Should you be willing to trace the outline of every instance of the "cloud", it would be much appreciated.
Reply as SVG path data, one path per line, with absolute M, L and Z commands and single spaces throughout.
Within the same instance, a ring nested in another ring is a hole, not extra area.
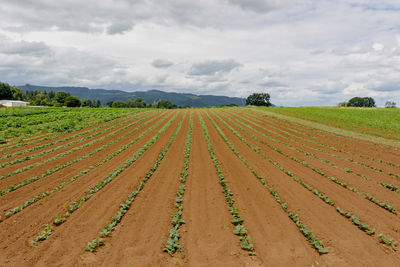
M 132 29 L 133 25 L 140 23 L 152 22 L 167 25 L 179 24 L 188 25 L 193 25 L 197 27 L 215 27 L 228 26 L 237 19 L 241 17 L 245 18 L 245 14 L 241 14 L 240 10 L 229 4 L 224 1 L 214 0 L 203 2 L 180 0 L 161 1 L 153 0 L 139 0 L 135 1 L 127 0 L 104 0 L 100 2 L 96 0 L 86 0 L 84 4 L 79 0 L 59 1 L 55 2 L 42 0 L 37 1 L 25 0 L 14 1 L 6 0 L 1 3 L 0 10 L 1 15 L 0 20 L 1 28 L 14 31 L 25 32 L 44 30 L 51 30 L 74 31 L 86 33 L 96 33 L 105 32 L 112 35 L 127 32 Z
M 400 103 L 400 75 L 400 2 L 396 0 L 377 1 L 365 0 L 310 1 L 274 0 L 216 0 L 198 1 L 176 0 L 165 1 L 147 0 L 87 0 L 84 4 L 78 0 L 61 0 L 56 2 L 45 0 L 3 0 L 0 7 L 0 79 L 11 84 L 75 85 L 109 89 L 138 90 L 159 89 L 170 91 L 215 94 L 245 97 L 256 91 L 266 91 L 271 94 L 272 102 L 278 105 L 334 105 L 355 96 L 373 96 L 381 106 L 388 98 Z
M 46 55 L 50 53 L 51 51 L 49 47 L 42 42 L 30 42 L 23 41 L 19 42 L 14 42 L 4 43 L 4 41 L 0 47 L 0 53 L 12 55 L 22 55 L 37 56 L 37 57 Z
M 269 1 L 263 0 L 227 0 L 232 4 L 237 5 L 244 9 L 245 10 L 249 10 L 254 12 L 263 13 L 268 12 L 275 9 L 283 6 L 287 4 L 290 1 L 280 0 L 267 0 Z
M 152 66 L 156 68 L 162 68 L 160 69 L 168 68 L 174 64 L 173 62 L 166 60 L 161 59 L 157 59 L 152 62 Z
M 198 63 L 193 64 L 188 73 L 189 75 L 202 76 L 213 76 L 219 74 L 227 73 L 242 65 L 231 59 L 228 60 L 208 60 Z
M 261 82 L 257 85 L 259 85 L 263 87 L 286 87 L 288 86 L 284 84 L 279 82 L 273 81 L 263 81 L 265 82 Z
M 122 21 L 120 22 L 115 22 L 110 25 L 107 29 L 107 33 L 112 35 L 115 34 L 122 34 L 126 32 L 131 30 L 133 27 L 133 22 L 129 21 L 126 22 Z

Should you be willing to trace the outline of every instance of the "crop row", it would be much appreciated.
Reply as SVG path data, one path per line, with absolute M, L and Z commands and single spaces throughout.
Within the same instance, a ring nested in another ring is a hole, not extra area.
M 80 172 L 74 176 L 67 180 L 62 183 L 51 190 L 48 190 L 31 198 L 27 200 L 23 204 L 11 209 L 4 214 L 4 217 L 7 218 L 14 214 L 18 213 L 29 206 L 46 197 L 54 193 L 63 188 L 67 185 L 73 182 L 82 176 L 87 174 L 96 168 L 104 164 L 130 147 L 139 140 L 135 138 L 128 143 L 105 158 L 101 161 L 94 165 L 89 166 L 88 168 Z M 140 129 L 147 125 L 160 116 L 156 116 L 150 120 L 146 121 L 138 127 L 120 137 L 89 153 L 85 158 L 90 157 L 90 156 L 103 150 L 108 147 L 109 147 L 125 138 Z M 163 118 L 154 125 L 149 128 L 151 130 L 165 120 L 165 118 Z M 144 120 L 145 118 L 141 119 Z M 0 219 L 1 222 L 1 216 Z
M 124 215 L 127 213 L 136 197 L 144 187 L 147 181 L 150 179 L 161 163 L 170 147 L 174 141 L 180 130 L 187 112 L 185 112 L 173 134 L 170 138 L 169 141 L 165 147 L 159 154 L 154 164 L 146 174 L 141 180 L 139 184 L 134 191 L 129 194 L 126 200 L 121 203 L 118 211 L 111 219 L 111 223 L 105 225 L 105 226 L 101 232 L 99 232 L 100 236 L 95 238 L 87 243 L 85 250 L 93 252 L 99 246 L 103 245 L 104 241 L 104 238 L 110 235 L 121 221 Z
M 31 138 L 24 137 L 17 140 L 18 144 L 10 145 L 10 142 L 7 142 L 7 146 L 5 147 L 0 148 L 0 151 L 7 151 L 12 149 L 21 147 L 32 144 L 37 143 L 48 140 L 51 140 L 58 137 L 67 134 L 64 132 L 60 132 L 62 133 L 58 133 L 47 135 L 44 137 L 37 138 L 37 134 Z M 119 112 L 115 112 L 115 114 L 110 114 L 107 116 L 102 117 L 97 120 L 90 122 L 85 122 L 87 123 L 81 125 L 81 127 L 75 129 L 75 130 L 79 130 L 85 128 L 91 127 L 92 126 L 97 125 L 102 122 L 106 122 L 119 118 L 124 117 L 129 117 L 129 114 L 128 116 L 124 113 Z M 135 110 L 134 113 L 136 113 Z M 136 111 L 139 112 L 141 111 Z
M 330 161 L 326 159 L 318 157 L 311 153 L 303 151 L 297 148 L 295 148 L 285 143 L 280 141 L 273 138 L 268 135 L 259 132 L 259 133 L 276 142 L 278 142 L 284 145 L 305 155 L 316 159 L 331 166 L 339 169 L 343 171 L 348 173 L 352 173 L 353 171 L 352 169 L 341 167 Z M 392 189 L 388 186 L 396 187 L 389 184 L 386 186 L 387 184 L 375 180 L 360 173 L 354 173 L 358 176 L 367 181 L 370 181 L 382 186 L 391 190 Z M 373 201 L 373 198 L 368 197 L 366 193 L 361 194 L 367 199 L 390 211 L 390 212 L 394 212 L 395 208 L 388 204 L 381 202 L 377 201 Z M 370 165 L 365 163 L 355 161 L 349 158 L 345 158 L 345 160 L 355 163 L 364 167 L 369 168 L 376 171 L 381 173 L 384 172 L 383 170 Z M 345 183 L 338 182 L 337 178 L 331 177 L 326 177 L 341 185 L 345 185 L 346 189 L 347 188 L 351 190 L 354 188 L 347 187 Z M 400 175 L 389 172 L 386 174 L 399 179 Z M 330 152 L 323 152 L 334 157 L 341 158 L 341 156 L 329 153 Z M 326 176 L 323 172 L 319 171 L 312 167 L 313 170 L 322 175 Z M 313 149 L 320 151 L 322 150 L 311 147 L 308 148 Z M 255 124 L 259 127 L 266 129 L 262 127 L 262 126 Z M 296 142 L 304 146 L 307 146 L 303 144 L 298 142 Z M 392 190 L 393 191 L 397 192 L 396 190 Z M 256 131 L 253 127 L 252 129 Z M 294 160 L 298 161 L 297 159 Z
M 56 112 L 67 112 L 68 110 L 69 109 L 61 108 L 34 108 L 30 108 L 21 107 L 17 108 L 7 109 L 0 113 L 0 117 L 22 117 L 41 114 L 46 114 Z
M 107 127 L 116 123 L 120 121 L 121 120 L 126 120 L 126 118 L 118 120 L 114 120 L 112 121 L 97 127 L 84 131 L 81 132 L 55 141 L 44 144 L 39 145 L 28 149 L 22 150 L 9 154 L 3 155 L 5 156 L 0 156 L 0 159 L 4 159 L 8 158 L 27 153 L 38 150 L 70 140 L 75 138 L 95 131 Z M 133 118 L 139 118 L 146 114 L 145 112 L 144 112 Z
M 183 250 L 180 246 L 179 241 L 180 236 L 179 229 L 182 223 L 184 223 L 182 218 L 183 208 L 183 198 L 185 190 L 185 185 L 188 174 L 189 163 L 189 159 L 191 151 L 192 142 L 193 124 L 193 111 L 190 115 L 189 127 L 187 135 L 186 140 L 184 155 L 184 165 L 179 179 L 180 183 L 181 183 L 177 192 L 177 196 L 175 205 L 177 209 L 175 213 L 172 217 L 172 227 L 169 231 L 169 236 L 165 246 L 164 251 L 171 255 L 178 250 Z
M 87 201 L 95 194 L 102 189 L 122 173 L 126 169 L 132 165 L 135 162 L 149 149 L 151 145 L 155 143 L 161 134 L 170 126 L 177 116 L 179 114 L 175 114 L 151 139 L 144 145 L 130 158 L 122 164 L 116 169 L 107 175 L 105 179 L 98 183 L 93 187 L 89 189 L 85 195 L 77 201 L 75 201 L 71 204 L 69 206 L 66 212 L 62 215 L 58 215 L 53 222 L 54 226 L 58 226 L 66 221 L 68 217 L 77 210 Z M 149 132 L 152 128 L 149 128 L 135 139 L 137 141 Z
M 235 201 L 232 195 L 234 195 L 228 187 L 227 182 L 221 169 L 213 148 L 211 143 L 207 128 L 203 119 L 199 111 L 198 114 L 203 131 L 203 135 L 204 135 L 211 158 L 212 161 L 216 169 L 219 180 L 220 185 L 222 186 L 224 195 L 229 207 L 230 212 L 233 218 L 231 222 L 235 227 L 234 234 L 239 236 L 241 243 L 241 248 L 248 251 L 250 255 L 255 254 L 254 249 L 254 245 L 250 241 L 248 236 L 247 231 L 243 224 L 244 220 L 240 216 L 238 210 L 234 205 Z
M 262 184 L 274 198 L 277 203 L 279 204 L 282 209 L 295 224 L 299 230 L 307 239 L 312 246 L 321 254 L 327 253 L 328 249 L 324 247 L 321 240 L 317 238 L 315 234 L 306 226 L 302 224 L 299 218 L 298 214 L 289 211 L 288 204 L 287 202 L 282 202 L 282 201 L 278 193 L 275 189 L 268 185 L 267 181 L 263 177 L 259 175 L 256 171 L 248 162 L 236 149 L 232 143 L 231 143 L 223 132 L 211 117 L 207 114 L 208 117 L 219 134 L 231 150 L 242 162 L 252 173 Z
M 376 159 L 373 158 L 368 156 L 359 154 L 354 152 L 345 151 L 341 149 L 338 149 L 335 147 L 324 143 L 318 142 L 319 138 L 309 134 L 304 133 L 306 132 L 300 132 L 298 127 L 302 127 L 299 123 L 294 130 L 293 126 L 291 129 L 295 134 L 295 135 L 291 133 L 287 132 L 285 132 L 286 134 L 294 136 L 307 142 L 309 142 L 317 145 L 322 146 L 334 151 L 339 151 L 346 154 L 356 156 L 363 159 L 367 159 L 376 162 L 385 164 L 394 167 L 400 168 L 400 164 L 396 164 L 386 160 Z M 311 137 L 315 139 L 313 140 L 308 139 L 310 138 L 306 138 L 300 137 L 298 134 L 300 133 Z M 379 168 L 373 168 L 371 169 L 379 170 Z M 353 159 L 345 159 L 350 161 Z M 282 131 L 284 130 L 280 129 L 278 130 Z M 316 150 L 323 151 L 319 149 L 318 149 Z M 368 163 L 367 166 L 369 166 Z
M 326 195 L 318 191 L 317 189 L 306 183 L 304 181 L 297 177 L 291 172 L 264 154 L 260 152 L 260 150 L 252 145 L 244 138 L 225 122 L 225 126 L 234 134 L 244 143 L 250 148 L 265 159 L 283 172 L 290 177 L 296 182 L 300 184 L 309 191 L 320 198 L 323 202 L 335 208 L 335 202 Z M 375 230 L 371 228 L 365 223 L 359 223 L 359 218 L 353 215 L 352 217 L 353 224 L 357 225 L 360 229 L 368 234 L 374 234 Z M 346 217 L 347 212 L 341 213 L 336 209 L 341 215 Z M 213 126 L 218 127 L 215 123 L 215 121 Z M 210 119 L 213 123 L 213 120 L 210 116 Z
M 118 113 L 113 114 L 112 112 L 104 112 L 75 109 L 71 109 L 70 112 L 53 113 L 44 115 L 38 115 L 30 117 L 26 117 L 0 118 L 0 131 L 2 138 L 6 140 L 11 137 L 25 137 L 34 134 L 49 132 L 59 132 L 72 131 L 86 127 L 87 123 L 94 123 L 96 124 L 101 121 L 112 119 L 118 117 Z
M 102 131 L 97 132 L 91 135 L 87 136 L 81 138 L 65 144 L 43 151 L 40 152 L 36 154 L 13 160 L 14 161 L 5 162 L 0 164 L 0 168 L 2 168 L 27 161 L 44 155 L 50 153 L 57 151 L 61 149 L 66 148 L 75 144 L 88 140 L 105 132 L 113 129 L 124 124 L 129 123 L 134 120 L 141 117 L 140 115 L 139 117 L 135 117 L 130 119 L 130 120 L 117 124 L 113 123 L 113 126 Z M 106 124 L 96 128 L 92 129 L 72 136 L 50 143 L 37 147 L 30 149 L 30 151 L 46 147 L 52 144 L 61 142 L 61 140 L 66 141 L 64 140 L 69 140 L 75 137 L 79 137 L 80 136 L 103 128 L 110 125 Z M 19 155 L 22 151 L 18 153 Z
M 306 162 L 296 158 L 296 157 L 289 155 L 281 150 L 275 147 L 270 144 L 263 141 L 256 136 L 228 117 L 225 117 L 243 131 L 252 137 L 252 138 L 273 150 L 298 163 L 310 169 L 315 172 L 319 175 L 339 185 L 348 190 L 366 198 L 368 200 L 389 211 L 389 212 L 396 213 L 396 208 L 392 205 L 382 202 L 378 200 L 374 197 L 367 193 L 359 191 L 358 189 L 353 186 L 349 186 L 347 183 L 343 182 L 336 178 L 328 175 L 322 171 Z M 265 134 L 246 124 L 239 120 L 237 120 L 250 129 L 268 138 L 273 141 L 284 145 L 305 155 L 313 158 L 318 159 L 324 163 L 330 163 L 328 160 L 321 159 L 316 156 L 312 154 L 296 148 L 288 144 L 283 143 L 276 139 L 272 138 Z M 332 163 L 331 162 L 330 166 L 336 167 L 340 169 L 336 164 Z M 348 172 L 344 167 L 342 170 Z
M 35 176 L 25 180 L 17 184 L 9 186 L 7 189 L 0 190 L 0 196 L 4 195 L 10 192 L 29 184 L 41 179 L 60 170 L 65 168 L 90 156 L 94 154 L 93 152 L 99 152 L 96 150 L 88 153 L 80 157 L 66 163 L 62 165 L 58 165 L 52 169 L 49 169 L 45 172 L 39 176 Z M 146 118 L 143 118 L 120 129 L 98 139 L 94 140 L 79 147 L 74 148 L 71 150 L 60 154 L 56 156 L 37 164 L 32 165 L 38 165 L 38 164 L 42 165 L 56 159 L 72 153 L 79 150 L 101 141 L 116 134 L 121 131 L 138 123 Z M 15 173 L 23 172 L 26 169 L 22 168 L 21 171 Z M 138 129 L 142 127 L 142 125 L 138 127 Z M 133 132 L 137 130 L 136 128 Z

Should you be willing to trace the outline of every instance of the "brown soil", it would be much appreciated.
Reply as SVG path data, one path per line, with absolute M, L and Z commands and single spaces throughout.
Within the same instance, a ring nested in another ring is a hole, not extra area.
M 178 135 L 158 168 L 138 196 L 111 236 L 105 238 L 105 244 L 92 253 L 83 251 L 87 242 L 93 240 L 117 211 L 119 206 L 135 188 L 154 163 L 158 155 L 168 142 L 183 115 L 182 110 L 171 125 L 149 149 L 135 162 L 73 213 L 63 225 L 54 228 L 50 237 L 35 248 L 30 243 L 56 216 L 64 213 L 67 206 L 82 197 L 87 190 L 102 180 L 140 149 L 167 121 L 170 117 L 122 153 L 55 193 L 50 195 L 0 223 L 0 266 L 257 266 L 400 266 L 400 255 L 389 246 L 379 243 L 377 235 L 381 233 L 400 241 L 399 215 L 393 214 L 358 195 L 325 178 L 308 168 L 267 147 L 221 116 L 224 120 L 251 144 L 280 165 L 314 188 L 325 194 L 344 210 L 349 211 L 376 229 L 375 236 L 368 236 L 330 206 L 259 155 L 239 139 L 210 111 L 200 110 L 207 126 L 214 151 L 229 187 L 234 194 L 235 202 L 256 252 L 256 256 L 249 256 L 240 246 L 239 238 L 233 234 L 232 218 L 225 200 L 216 170 L 211 159 L 196 110 L 192 110 L 194 117 L 193 143 L 183 204 L 183 218 L 185 222 L 180 229 L 180 244 L 183 250 L 171 256 L 163 252 L 171 226 L 171 217 L 175 211 L 175 200 L 184 159 L 183 155 L 189 122 L 189 111 Z M 243 120 L 257 122 L 270 131 L 251 125 L 258 130 L 270 134 L 281 142 L 328 160 L 340 167 L 334 167 L 277 143 L 247 128 L 255 136 L 289 155 L 308 162 L 313 167 L 383 201 L 400 208 L 400 196 L 372 182 L 361 179 L 357 173 L 370 177 L 375 181 L 395 184 L 400 182 L 388 174 L 399 169 L 371 160 L 363 159 L 344 152 L 353 152 L 374 158 L 400 162 L 399 158 L 393 158 L 398 151 L 390 148 L 267 117 L 241 110 L 235 112 L 216 109 L 217 114 L 227 113 Z M 29 198 L 51 189 L 85 169 L 99 162 L 156 123 L 157 119 L 148 125 L 99 153 L 22 188 L 0 197 L 0 207 L 1 215 L 7 210 L 23 203 Z M 328 250 L 329 254 L 319 255 L 268 191 L 226 144 L 208 118 L 206 112 L 210 115 L 236 149 L 257 173 L 263 177 L 276 191 L 291 212 L 298 213 L 302 223 L 312 230 Z M 62 164 L 105 144 L 134 128 L 130 127 L 119 134 L 53 162 L 0 181 L 1 188 L 41 173 L 57 164 Z M 348 158 L 380 168 L 384 171 L 378 172 L 343 159 Z M 342 151 L 337 151 L 320 145 L 306 142 L 303 138 L 334 146 Z M 162 116 L 172 115 L 180 111 L 165 111 Z M 37 159 L 42 161 L 51 156 L 50 152 Z M 349 173 L 339 168 L 350 168 L 354 171 Z M 338 159 L 333 154 L 343 156 Z

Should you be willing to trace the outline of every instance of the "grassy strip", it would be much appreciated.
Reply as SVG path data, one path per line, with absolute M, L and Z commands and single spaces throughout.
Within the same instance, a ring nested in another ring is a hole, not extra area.
M 97 247 L 101 246 L 104 242 L 104 238 L 110 235 L 121 221 L 124 215 L 127 213 L 136 197 L 144 187 L 145 183 L 150 179 L 161 163 L 170 147 L 174 141 L 180 130 L 186 114 L 186 111 L 178 124 L 178 125 L 174 133 L 165 147 L 159 154 L 155 162 L 146 175 L 139 184 L 136 189 L 128 195 L 128 199 L 122 202 L 119 210 L 116 215 L 112 216 L 111 223 L 105 225 L 105 226 L 101 232 L 99 232 L 100 236 L 87 243 L 85 250 L 88 251 L 94 252 Z
M 35 176 L 17 184 L 9 186 L 7 189 L 0 190 L 0 197 L 8 193 L 16 190 L 22 187 L 32 183 L 54 173 L 86 158 L 99 151 L 97 149 L 93 151 L 80 157 L 66 163 L 62 165 L 59 165 L 53 168 L 48 170 L 39 176 Z M 101 141 L 107 138 L 116 134 L 121 131 L 138 123 L 145 119 L 145 118 L 139 120 L 105 136 L 101 138 L 92 141 L 77 148 L 75 148 L 67 152 L 62 153 L 57 156 L 44 161 L 43 164 L 76 151 L 83 148 Z
M 237 151 L 233 145 L 227 138 L 223 132 L 218 126 L 212 118 L 207 114 L 208 117 L 220 135 L 231 150 L 242 162 L 264 186 L 274 198 L 278 203 L 291 220 L 295 223 L 299 230 L 308 240 L 313 247 L 321 254 L 328 253 L 328 249 L 323 246 L 322 241 L 318 239 L 315 235 L 307 226 L 303 225 L 298 217 L 300 216 L 293 212 L 288 212 L 288 203 L 282 201 L 279 195 L 275 189 L 268 185 L 265 179 L 256 172 L 242 155 Z
M 134 144 L 138 140 L 134 139 L 130 141 L 130 142 L 114 152 L 110 155 L 95 165 L 90 166 L 69 179 L 63 182 L 51 190 L 48 190 L 29 199 L 21 205 L 13 208 L 4 213 L 4 217 L 7 218 L 19 212 L 47 196 L 62 189 L 67 185 L 73 182 L 82 176 L 87 174 L 94 169 L 102 165 L 110 160 Z M 130 135 L 151 122 L 160 117 L 158 115 L 150 120 L 142 124 L 138 127 L 120 137 L 101 147 L 89 153 L 89 157 L 90 156 L 116 143 Z M 150 128 L 152 129 L 161 123 L 166 118 L 163 118 Z M 0 222 L 2 221 L 2 217 L 0 215 Z
M 219 182 L 223 189 L 224 195 L 229 207 L 230 212 L 233 218 L 231 222 L 235 227 L 234 234 L 238 235 L 241 242 L 241 249 L 248 251 L 250 255 L 255 255 L 254 246 L 250 241 L 246 229 L 243 225 L 244 220 L 240 216 L 238 210 L 234 205 L 235 200 L 232 198 L 233 194 L 228 187 L 227 183 L 221 170 L 210 140 L 207 128 L 203 119 L 199 111 L 198 110 L 198 114 L 203 131 L 204 136 L 207 144 L 210 155 L 217 172 L 219 178 Z
M 179 114 L 175 114 L 149 141 L 134 154 L 131 158 L 126 161 L 118 168 L 109 174 L 108 174 L 106 178 L 99 183 L 98 183 L 93 187 L 88 190 L 86 195 L 83 196 L 80 200 L 76 201 L 71 204 L 66 212 L 62 215 L 57 216 L 53 223 L 56 226 L 58 226 L 65 222 L 70 215 L 78 209 L 95 194 L 105 187 L 108 184 L 116 178 L 120 174 L 126 169 L 130 166 L 146 152 L 151 146 L 151 145 L 155 143 L 163 132 L 170 126 L 177 116 Z M 150 128 L 144 132 L 135 139 L 138 140 L 151 130 Z
M 357 188 L 350 186 L 346 183 L 334 177 L 330 176 L 316 168 L 312 166 L 308 163 L 287 154 L 281 150 L 263 141 L 256 136 L 245 129 L 240 125 L 228 117 L 224 116 L 232 123 L 248 134 L 254 139 L 263 144 L 267 146 L 271 149 L 290 159 L 299 163 L 315 172 L 321 176 L 337 184 L 350 191 L 354 192 L 382 208 L 392 213 L 396 214 L 396 207 L 392 205 L 382 202 L 378 200 L 374 197 L 364 192 L 359 191 Z M 329 164 L 329 165 L 342 170 L 349 173 L 352 172 L 352 169 L 342 168 L 331 162 L 325 159 L 320 158 L 310 153 L 296 148 L 288 144 L 283 143 L 278 140 L 271 138 L 267 135 L 257 130 L 243 122 L 238 119 L 236 119 L 244 125 L 250 129 L 264 136 L 265 136 L 271 140 L 284 145 L 307 156 L 317 159 L 324 163 Z M 369 182 L 373 180 L 361 174 L 356 174 Z M 226 124 L 220 117 L 216 115 L 224 124 Z M 378 182 L 375 183 L 379 184 Z
M 177 250 L 182 251 L 182 249 L 179 244 L 179 240 L 180 236 L 179 229 L 182 223 L 184 223 L 181 217 L 182 217 L 183 207 L 182 203 L 185 190 L 185 184 L 188 174 L 189 163 L 189 159 L 191 151 L 192 144 L 193 122 L 193 113 L 191 112 L 189 124 L 189 129 L 187 135 L 185 148 L 184 155 L 184 164 L 179 180 L 181 183 L 177 192 L 176 204 L 175 205 L 177 209 L 175 213 L 172 218 L 172 227 L 169 231 L 169 236 L 165 246 L 164 251 L 171 255 L 175 253 Z
M 103 131 L 84 137 L 66 144 L 61 145 L 57 147 L 46 150 L 36 154 L 13 160 L 13 161 L 2 163 L 0 164 L 0 168 L 1 168 L 30 160 L 44 155 L 53 152 L 57 151 L 61 149 L 66 148 L 70 146 L 78 143 L 92 138 L 104 132 L 105 131 Z M 88 133 L 91 132 L 101 129 L 110 125 L 103 125 L 96 129 L 93 129 L 73 136 L 63 139 L 57 141 L 53 143 L 46 144 L 41 146 L 30 149 L 27 152 L 33 151 L 39 149 L 52 145 L 55 143 L 59 143 Z M 127 121 L 125 121 L 122 123 L 130 122 L 138 118 L 139 117 L 135 117 Z M 115 126 L 108 128 L 108 130 L 115 128 Z M 19 151 L 21 152 L 16 153 L 20 154 L 24 151 Z
M 108 123 L 103 125 L 96 128 L 91 129 L 74 135 L 48 143 L 34 147 L 29 149 L 23 150 L 11 154 L 3 155 L 5 156 L 0 156 L 0 159 L 4 159 L 8 158 L 27 153 L 41 149 L 63 142 L 67 141 L 80 136 L 90 133 L 95 131 L 109 126 L 116 123 L 114 122 L 116 121 L 112 121 Z M 133 118 L 134 119 L 136 119 L 141 117 L 146 114 L 145 112 L 138 114 L 140 115 Z M 16 163 L 9 163 L 6 165 L 4 165 L 5 163 L 1 164 L 0 163 L 0 168 L 9 165 L 14 164 Z M 32 156 L 28 156 L 30 160 Z
M 256 148 L 249 143 L 238 133 L 231 127 L 227 124 L 225 124 L 228 129 L 233 133 L 244 143 L 250 148 L 265 159 L 283 172 L 290 177 L 295 181 L 302 185 L 302 186 L 316 195 L 327 204 L 335 208 L 335 202 L 326 195 L 320 192 L 297 177 L 278 163 L 274 161 L 270 158 L 264 154 L 260 152 L 258 148 Z M 357 225 L 360 229 L 370 235 L 375 234 L 375 229 L 370 228 L 366 223 L 360 223 L 360 219 L 352 215 L 353 224 Z M 210 118 L 216 128 L 218 127 L 215 123 L 211 117 Z M 345 216 L 345 215 L 339 212 L 341 215 Z

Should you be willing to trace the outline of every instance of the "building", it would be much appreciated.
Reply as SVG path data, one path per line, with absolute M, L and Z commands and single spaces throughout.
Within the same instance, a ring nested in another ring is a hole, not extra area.
M 0 104 L 7 107 L 21 107 L 21 106 L 25 107 L 30 103 L 28 102 L 16 100 L 0 100 Z

